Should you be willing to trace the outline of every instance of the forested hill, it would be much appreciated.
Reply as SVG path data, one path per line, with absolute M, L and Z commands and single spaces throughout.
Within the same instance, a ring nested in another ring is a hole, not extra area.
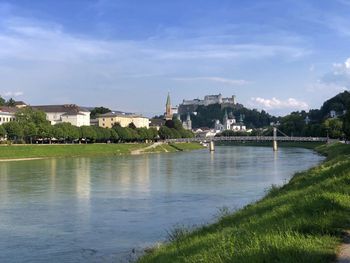
M 252 110 L 244 107 L 228 107 L 224 109 L 221 108 L 221 105 L 217 104 L 206 106 L 199 106 L 197 110 L 197 114 L 191 114 L 192 126 L 194 128 L 207 127 L 211 128 L 214 127 L 215 120 L 220 120 L 221 124 L 224 116 L 226 109 L 228 114 L 235 117 L 238 122 L 239 119 L 242 114 L 245 125 L 249 128 L 257 128 L 266 126 L 270 125 L 270 122 L 274 122 L 278 119 L 264 111 L 259 111 L 255 109 Z M 182 116 L 183 120 L 186 116 Z

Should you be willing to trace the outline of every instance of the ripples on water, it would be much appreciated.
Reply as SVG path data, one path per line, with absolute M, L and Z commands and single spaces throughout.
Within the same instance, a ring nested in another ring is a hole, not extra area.
M 216 153 L 210 153 L 206 150 L 171 154 L 154 154 L 138 156 L 53 159 L 19 162 L 0 163 L 0 262 L 115 262 L 121 259 L 129 258 L 133 248 L 140 249 L 165 239 L 167 231 L 175 225 L 198 225 L 212 221 L 219 208 L 226 206 L 232 209 L 241 207 L 263 196 L 266 189 L 272 184 L 281 184 L 289 180 L 296 171 L 304 170 L 320 162 L 323 158 L 309 150 L 294 148 L 282 148 L 275 154 L 271 148 L 259 147 L 216 147 Z

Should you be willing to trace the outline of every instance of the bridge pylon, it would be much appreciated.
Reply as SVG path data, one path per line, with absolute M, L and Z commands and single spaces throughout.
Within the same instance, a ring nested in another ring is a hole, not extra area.
M 215 145 L 213 140 L 211 140 L 209 144 L 209 150 L 210 152 L 214 152 L 215 150 Z
M 273 127 L 273 151 L 277 151 L 278 150 L 277 139 L 277 128 L 275 127 Z

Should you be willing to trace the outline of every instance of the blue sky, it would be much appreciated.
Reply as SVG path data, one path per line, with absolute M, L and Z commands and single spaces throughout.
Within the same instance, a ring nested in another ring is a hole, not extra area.
M 350 0 L 277 0 L 273 1 L 197 0 L 179 0 L 175 1 L 155 0 L 62 0 L 0 1 L 0 94 L 33 104 L 75 103 L 86 106 L 107 106 L 114 109 L 135 112 L 150 116 L 163 112 L 167 91 L 171 93 L 173 103 L 179 103 L 184 99 L 202 97 L 207 94 L 236 95 L 239 102 L 251 108 L 265 109 L 274 114 L 281 115 L 297 109 L 318 108 L 324 100 L 350 87 Z

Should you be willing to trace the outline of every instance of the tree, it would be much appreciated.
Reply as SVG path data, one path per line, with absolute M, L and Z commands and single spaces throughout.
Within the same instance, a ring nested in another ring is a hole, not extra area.
M 0 125 L 0 138 L 4 138 L 6 135 L 6 131 L 3 125 Z
M 21 126 L 18 122 L 13 121 L 11 122 L 10 122 L 3 124 L 4 129 L 5 128 L 8 138 L 11 140 L 17 141 L 23 138 L 23 130 Z
M 4 106 L 6 102 L 5 99 L 0 96 L 0 106 Z
M 343 122 L 339 119 L 327 119 L 323 124 L 325 128 L 328 133 L 330 138 L 341 138 L 344 136 L 343 129 Z
M 117 131 L 113 129 L 109 129 L 110 135 L 110 140 L 114 142 L 118 142 L 119 138 L 119 136 L 117 132 L 115 132 Z
M 94 129 L 92 128 L 94 127 L 88 126 L 81 126 L 80 128 L 81 138 L 86 140 L 87 142 L 87 140 L 91 141 L 95 141 L 97 137 L 97 135 Z
M 45 112 L 29 107 L 25 107 L 18 110 L 15 115 L 17 121 L 23 125 L 25 125 L 28 123 L 34 123 L 34 125 L 38 126 L 42 124 L 49 124 L 49 121 L 46 120 L 46 116 Z
M 166 126 L 162 126 L 159 130 L 159 135 L 161 139 L 168 139 L 172 138 L 173 134 L 171 130 L 171 129 Z
M 91 111 L 90 115 L 91 119 L 95 119 L 95 118 L 99 116 L 97 115 L 108 113 L 112 111 L 108 108 L 102 107 L 96 107 Z
M 136 125 L 132 122 L 128 125 L 128 128 L 135 129 L 136 129 Z
M 32 143 L 34 138 L 38 135 L 38 130 L 35 124 L 31 122 L 27 123 L 23 126 L 24 139 L 25 137 L 26 142 Z
M 348 141 L 349 139 L 350 141 L 350 110 L 348 110 L 344 117 L 343 122 L 343 131 Z
M 13 107 L 15 106 L 15 100 L 12 98 L 11 98 L 6 102 L 6 106 Z

